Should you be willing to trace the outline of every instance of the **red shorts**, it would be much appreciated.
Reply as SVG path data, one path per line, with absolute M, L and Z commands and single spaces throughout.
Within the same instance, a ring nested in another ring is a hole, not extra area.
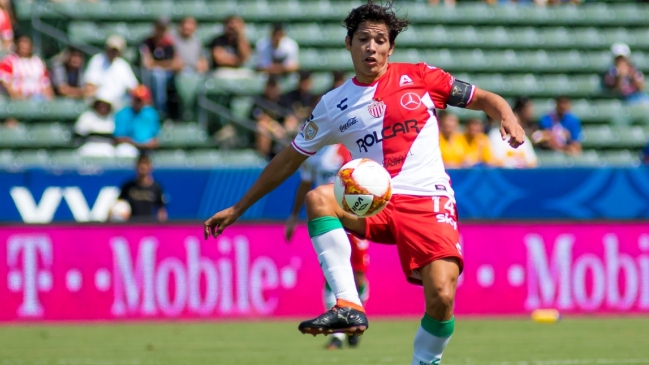
M 459 239 L 459 233 L 457 223 L 457 211 L 454 199 L 444 196 L 432 196 L 393 195 L 387 206 L 378 214 L 366 219 L 366 231 L 365 238 L 376 243 L 396 244 L 400 259 L 402 268 L 409 282 L 417 284 L 422 284 L 418 274 L 414 270 L 423 267 L 436 260 L 447 258 L 458 258 L 461 272 L 463 265 L 463 261 Z
M 351 245 L 351 260 L 352 268 L 354 272 L 360 272 L 365 273 L 369 265 L 369 257 L 368 250 L 369 244 L 366 240 L 358 238 L 352 234 L 348 234 L 349 241 Z

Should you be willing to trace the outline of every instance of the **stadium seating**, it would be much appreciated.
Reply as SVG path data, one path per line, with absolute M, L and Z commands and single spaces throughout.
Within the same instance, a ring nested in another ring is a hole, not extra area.
M 398 2 L 399 12 L 407 15 L 413 23 L 398 39 L 392 61 L 423 61 L 451 71 L 456 77 L 501 94 L 511 101 L 522 95 L 533 97 L 537 117 L 555 108 L 552 98 L 564 94 L 573 99 L 573 111 L 582 119 L 585 153 L 578 158 L 540 151 L 539 158 L 543 166 L 581 166 L 632 165 L 638 163 L 637 151 L 649 140 L 649 107 L 628 106 L 601 88 L 601 74 L 611 63 L 609 48 L 613 42 L 625 42 L 632 47 L 634 64 L 649 75 L 649 6 L 635 2 L 611 1 L 559 7 L 489 6 L 479 2 L 460 2 L 454 7 L 432 7 L 422 2 Z M 253 43 L 268 35 L 270 22 L 281 21 L 287 24 L 288 34 L 300 43 L 300 62 L 303 68 L 314 70 L 314 87 L 317 92 L 325 92 L 331 83 L 330 70 L 352 71 L 348 53 L 342 46 L 346 32 L 340 22 L 348 10 L 362 2 L 347 0 L 229 0 L 212 1 L 204 0 L 120 0 L 91 2 L 49 2 L 38 5 L 30 1 L 16 1 L 16 11 L 20 19 L 27 22 L 34 15 L 66 32 L 74 43 L 101 46 L 109 34 L 121 34 L 127 41 L 126 59 L 135 60 L 137 45 L 151 30 L 151 22 L 159 16 L 166 16 L 176 20 L 189 15 L 199 19 L 198 37 L 205 46 L 222 29 L 221 22 L 227 15 L 240 14 L 246 21 L 246 33 Z M 83 102 L 57 100 L 51 103 L 14 102 L 0 101 L 0 118 L 11 116 L 31 122 L 22 128 L 0 130 L 0 166 L 68 166 L 78 162 L 85 166 L 119 167 L 123 163 L 98 159 L 76 159 L 71 152 L 71 123 L 86 108 Z M 234 152 L 215 151 L 212 139 L 196 123 L 165 125 L 160 136 L 161 151 L 155 161 L 163 166 L 208 167 L 214 164 L 244 163 L 255 164 L 261 161 L 252 151 Z M 248 117 L 253 96 L 260 94 L 265 82 L 264 76 L 242 81 L 210 78 L 204 80 L 188 77 L 179 82 L 179 90 L 187 105 L 192 105 L 198 89 L 214 100 L 229 100 L 229 106 L 237 117 Z M 282 90 L 294 88 L 297 81 L 295 76 L 281 80 Z M 461 118 L 481 117 L 480 113 L 467 110 L 456 110 Z

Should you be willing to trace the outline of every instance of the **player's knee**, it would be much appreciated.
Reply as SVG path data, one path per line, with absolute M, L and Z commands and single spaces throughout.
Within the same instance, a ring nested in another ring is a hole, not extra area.
M 330 186 L 324 185 L 316 188 L 308 192 L 305 200 L 308 214 L 310 219 L 314 217 L 325 215 L 334 215 L 335 211 L 331 203 L 336 201 L 333 198 L 333 190 Z
M 430 296 L 426 301 L 427 312 L 437 313 L 446 312 L 452 310 L 455 295 L 455 291 L 450 282 L 447 286 L 443 284 L 435 287 L 431 292 Z

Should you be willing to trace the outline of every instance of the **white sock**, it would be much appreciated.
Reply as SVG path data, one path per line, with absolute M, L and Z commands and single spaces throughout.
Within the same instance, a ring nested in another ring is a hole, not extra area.
M 414 350 L 411 365 L 440 365 L 443 352 L 450 340 L 454 325 L 454 319 L 447 321 L 437 321 L 431 318 L 426 315 L 418 329 L 414 341 Z
M 347 235 L 338 219 L 334 217 L 319 217 L 308 222 L 309 233 L 322 270 L 327 282 L 336 298 L 350 302 L 362 307 L 362 303 L 360 299 L 355 285 L 354 276 L 350 260 L 351 254 L 351 247 Z
M 335 306 L 336 302 L 336 298 L 333 292 L 327 283 L 325 283 L 325 286 L 323 292 L 323 298 L 326 311 L 327 310 L 328 310 Z

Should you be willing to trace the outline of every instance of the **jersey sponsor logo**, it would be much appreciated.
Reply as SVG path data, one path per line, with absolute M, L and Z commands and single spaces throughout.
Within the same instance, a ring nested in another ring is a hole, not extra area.
M 421 99 L 417 94 L 410 92 L 403 94 L 400 101 L 402 107 L 408 110 L 416 110 L 421 104 Z
M 411 150 L 406 153 L 407 154 L 402 154 L 400 155 L 387 157 L 383 160 L 382 165 L 386 168 L 399 165 L 402 165 L 405 161 L 407 157 L 414 155 L 414 154 Z
M 399 85 L 400 87 L 410 84 L 414 83 L 413 82 L 413 80 L 407 75 L 401 75 Z
M 440 213 L 436 215 L 436 216 L 438 223 L 444 223 L 448 224 L 452 226 L 454 230 L 457 230 L 457 223 L 453 217 L 448 213 Z
M 306 125 L 303 132 L 305 140 L 309 141 L 314 139 L 318 132 L 318 128 L 316 124 L 312 121 L 309 121 Z
M 358 123 L 359 119 L 358 121 L 357 117 L 352 117 L 345 123 L 339 126 L 340 133 L 341 132 L 343 132 L 348 129 L 354 125 Z
M 366 134 L 363 138 L 358 139 L 356 142 L 359 148 L 359 152 L 367 152 L 369 147 L 381 142 L 385 139 L 389 139 L 401 134 L 406 134 L 413 130 L 418 134 L 420 131 L 416 120 L 412 119 L 404 122 L 398 122 L 390 126 L 386 126 L 380 131 L 380 135 L 375 131 L 370 134 Z
M 386 108 L 386 106 L 384 102 L 380 100 L 374 100 L 373 102 L 369 104 L 368 108 L 369 114 L 376 118 L 377 118 L 381 117 L 384 113 Z
M 342 111 L 346 110 L 348 106 L 347 107 L 346 103 L 348 99 L 349 98 L 345 98 L 339 102 L 340 103 L 335 106 L 338 108 Z

